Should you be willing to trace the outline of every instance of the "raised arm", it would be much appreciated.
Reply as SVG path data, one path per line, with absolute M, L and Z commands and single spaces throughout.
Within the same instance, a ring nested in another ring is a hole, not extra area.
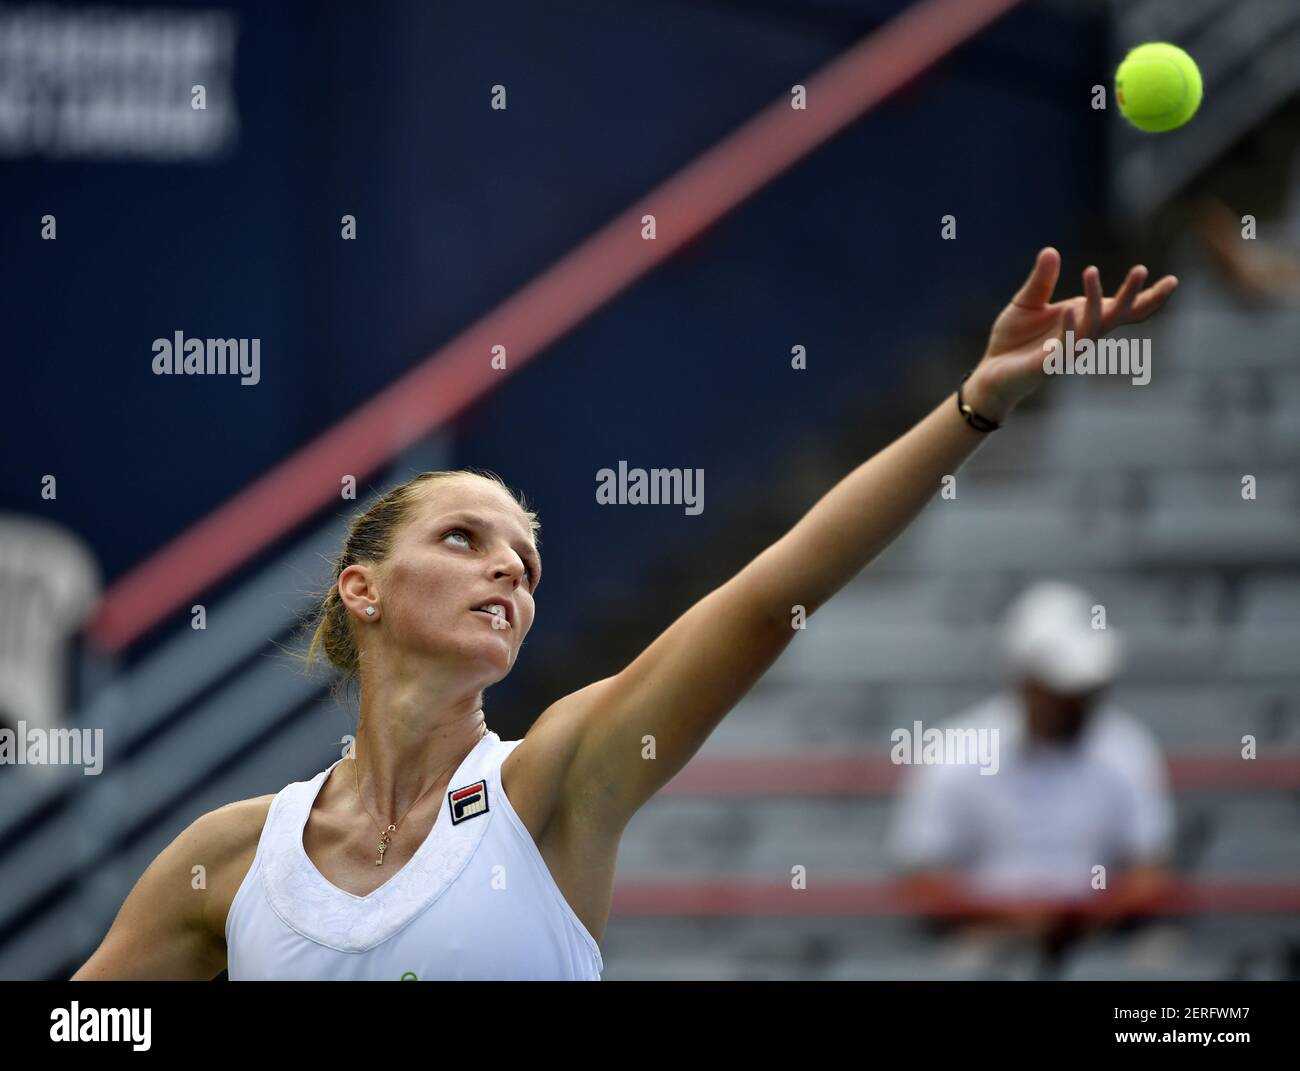
M 797 605 L 810 615 L 856 575 L 912 521 L 935 493 L 943 476 L 954 472 L 985 438 L 960 415 L 954 391 L 903 436 L 860 465 L 826 493 L 797 524 L 732 578 L 691 607 L 622 672 L 562 699 L 548 709 L 533 730 L 560 776 L 558 805 L 581 809 L 587 818 L 616 831 L 692 757 L 722 718 L 769 668 L 794 635 L 791 619 Z M 1085 295 L 1058 302 L 1050 301 L 1059 274 L 1060 256 L 1051 248 L 1042 250 L 1027 281 L 995 321 L 985 355 L 966 382 L 963 398 L 979 414 L 1000 423 L 1042 381 L 1045 344 L 1073 329 L 1077 338 L 1094 337 L 1124 323 L 1145 319 L 1162 305 L 1178 282 L 1170 276 L 1144 291 L 1145 268 L 1133 268 L 1114 297 L 1105 299 L 1096 267 L 1084 272 Z

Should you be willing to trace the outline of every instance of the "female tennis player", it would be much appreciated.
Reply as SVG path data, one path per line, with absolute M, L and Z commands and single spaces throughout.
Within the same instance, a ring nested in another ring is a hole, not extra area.
M 1098 269 L 1084 271 L 1084 295 L 1052 303 L 1061 260 L 1051 248 L 1042 250 L 1028 279 L 994 323 L 985 355 L 960 386 L 912 429 L 841 480 L 784 536 L 680 617 L 623 671 L 562 698 L 545 710 L 522 740 L 504 742 L 484 723 L 483 691 L 509 674 L 534 618 L 540 570 L 535 516 L 495 479 L 471 472 L 426 473 L 391 491 L 354 521 L 312 642 L 342 671 L 359 678 L 361 716 L 353 750 L 316 776 L 270 795 L 230 804 L 197 819 L 153 861 L 127 898 L 105 939 L 74 979 L 211 979 L 226 968 L 230 979 L 599 979 L 620 834 L 636 811 L 678 772 L 793 638 L 792 607 L 812 613 L 864 568 L 921 510 L 941 484 L 1044 378 L 1043 353 L 1052 339 L 1093 337 L 1155 313 L 1178 285 L 1172 275 L 1144 290 L 1145 268 L 1134 267 L 1113 298 L 1104 298 Z

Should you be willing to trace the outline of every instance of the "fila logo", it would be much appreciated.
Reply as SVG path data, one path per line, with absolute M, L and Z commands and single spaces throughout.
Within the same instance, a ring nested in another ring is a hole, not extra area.
M 488 811 L 487 789 L 486 781 L 482 780 L 469 786 L 451 791 L 448 795 L 452 824 L 456 825 L 463 821 Z

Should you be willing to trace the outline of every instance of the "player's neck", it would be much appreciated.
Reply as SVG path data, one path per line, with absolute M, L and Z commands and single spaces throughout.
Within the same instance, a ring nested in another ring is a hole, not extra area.
M 363 691 L 362 715 L 354 747 L 357 765 L 353 775 L 359 779 L 368 805 L 380 807 L 386 815 L 402 814 L 427 790 L 433 778 L 449 776 L 487 731 L 479 694 L 440 704 L 430 702 L 427 694 L 419 699 L 404 697 L 388 703 L 372 695 L 368 703 Z

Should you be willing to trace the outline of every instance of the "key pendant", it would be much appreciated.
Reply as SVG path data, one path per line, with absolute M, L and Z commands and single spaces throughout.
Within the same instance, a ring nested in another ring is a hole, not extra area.
M 379 866 L 383 864 L 383 857 L 390 840 L 390 834 L 395 831 L 395 825 L 390 825 L 387 830 L 383 831 L 377 849 L 378 854 L 374 865 Z

